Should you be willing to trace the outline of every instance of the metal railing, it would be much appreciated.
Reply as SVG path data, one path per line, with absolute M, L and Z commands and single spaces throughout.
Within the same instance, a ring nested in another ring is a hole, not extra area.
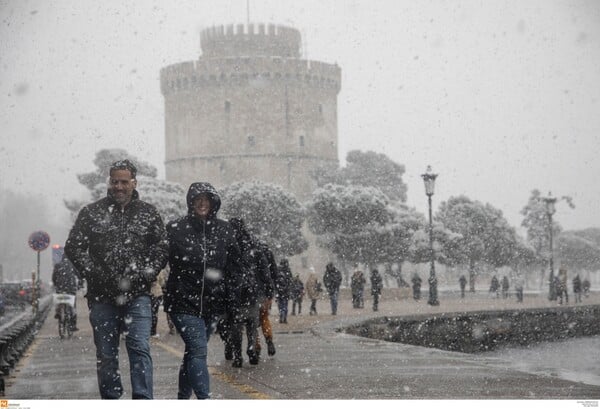
M 39 329 L 42 325 L 47 316 L 52 304 L 52 296 L 46 296 L 40 299 L 37 310 L 30 308 L 17 315 L 8 323 L 0 327 L 0 396 L 4 396 L 5 392 L 5 378 L 10 375 L 10 371 L 14 368 L 23 354 L 34 339 Z

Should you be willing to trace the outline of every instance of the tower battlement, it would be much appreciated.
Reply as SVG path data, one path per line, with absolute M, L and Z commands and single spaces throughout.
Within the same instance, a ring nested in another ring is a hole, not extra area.
M 215 58 L 249 56 L 275 56 L 291 58 L 300 58 L 301 35 L 299 30 L 287 26 L 268 24 L 239 24 L 235 25 L 231 24 L 226 26 L 222 25 L 212 27 L 202 30 L 200 39 L 203 56 L 207 58 Z
M 210 59 L 199 58 L 200 60 L 176 64 L 165 67 L 161 70 L 161 91 L 165 95 L 181 91 L 186 91 L 195 88 L 235 84 L 239 85 L 250 82 L 284 81 L 288 83 L 301 83 L 305 86 L 330 89 L 337 95 L 341 86 L 341 70 L 339 66 L 317 61 L 271 57 L 236 57 L 238 58 Z

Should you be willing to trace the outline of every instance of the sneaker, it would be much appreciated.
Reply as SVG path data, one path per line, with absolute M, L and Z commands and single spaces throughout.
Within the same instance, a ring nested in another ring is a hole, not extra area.
M 267 343 L 268 355 L 271 356 L 275 355 L 276 351 L 275 347 L 272 341 L 267 341 Z
M 156 333 L 154 334 L 150 336 L 154 338 L 159 338 L 160 336 L 160 334 L 158 333 Z
M 239 358 L 235 358 L 232 363 L 232 367 L 237 368 L 241 368 L 243 363 L 243 359 L 238 357 Z

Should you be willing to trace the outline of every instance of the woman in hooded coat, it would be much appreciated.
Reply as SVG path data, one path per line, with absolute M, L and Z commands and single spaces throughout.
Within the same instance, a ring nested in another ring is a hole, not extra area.
M 209 399 L 209 377 L 207 363 L 207 347 L 208 339 L 218 318 L 228 314 L 237 314 L 239 309 L 239 288 L 238 281 L 241 274 L 241 256 L 234 232 L 229 223 L 216 217 L 221 201 L 217 191 L 208 183 L 201 182 L 190 185 L 187 195 L 188 215 L 167 224 L 167 230 L 169 241 L 169 258 L 170 270 L 165 297 L 165 310 L 169 313 L 175 327 L 185 343 L 185 352 L 179 374 L 178 399 L 189 399 L 193 391 L 198 399 Z

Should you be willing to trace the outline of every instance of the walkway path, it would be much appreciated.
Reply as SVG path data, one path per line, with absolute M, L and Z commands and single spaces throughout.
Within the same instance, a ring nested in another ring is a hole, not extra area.
M 318 316 L 290 316 L 286 325 L 277 323 L 275 306 L 271 318 L 274 328 L 277 353 L 274 357 L 262 356 L 259 366 L 251 366 L 245 360 L 243 368 L 235 369 L 223 357 L 223 346 L 218 336 L 211 339 L 209 346 L 209 362 L 211 374 L 211 390 L 214 399 L 444 399 L 600 399 L 600 387 L 516 371 L 497 359 L 361 338 L 337 332 L 336 328 L 371 317 L 472 310 L 554 307 L 544 296 L 527 295 L 523 304 L 517 304 L 514 299 L 491 299 L 484 293 L 468 294 L 465 299 L 442 293 L 439 307 L 428 306 L 425 299 L 418 302 L 407 298 L 397 299 L 391 291 L 386 291 L 377 313 L 370 311 L 370 298 L 365 304 L 365 309 L 352 309 L 346 291 L 342 296 L 337 317 L 330 315 L 328 300 L 319 301 Z M 95 366 L 95 351 L 84 300 L 79 300 L 79 333 L 71 340 L 60 340 L 57 335 L 56 322 L 50 315 L 29 350 L 7 380 L 6 399 L 98 399 Z M 155 399 L 172 399 L 176 397 L 178 368 L 184 347 L 178 335 L 169 335 L 162 311 L 159 321 L 160 338 L 152 338 Z M 126 399 L 130 398 L 129 373 L 126 351 L 122 347 L 121 362 Z M 600 304 L 600 294 L 592 294 L 583 304 Z

